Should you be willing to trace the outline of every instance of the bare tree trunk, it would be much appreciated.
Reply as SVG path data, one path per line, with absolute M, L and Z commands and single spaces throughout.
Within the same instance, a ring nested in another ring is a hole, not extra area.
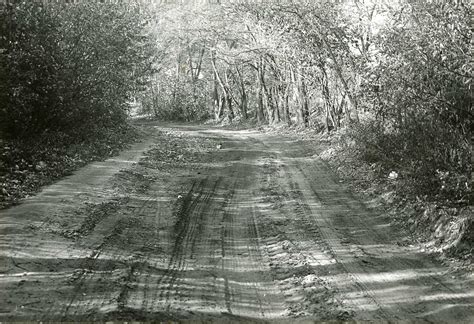
M 158 117 L 159 108 L 158 105 L 158 98 L 157 98 L 159 91 L 159 85 L 158 83 L 157 88 L 158 88 L 156 92 L 155 90 L 155 86 L 151 86 L 152 102 L 152 106 L 153 112 L 155 117 Z
M 263 87 L 260 76 L 262 67 L 260 63 L 262 62 L 257 62 L 256 67 L 257 65 L 257 109 L 256 113 L 257 121 L 260 123 L 264 121 L 264 113 L 263 108 L 264 110 L 263 103 Z
M 274 108 L 272 99 L 271 94 L 265 83 L 265 61 L 261 57 L 260 64 L 260 71 L 259 75 L 260 79 L 260 84 L 262 88 L 263 98 L 264 105 L 267 112 L 267 120 L 271 125 L 274 121 Z
M 243 119 L 247 119 L 248 117 L 248 112 L 247 114 L 248 108 L 248 99 L 244 81 L 243 76 L 238 66 L 237 65 L 236 69 L 238 77 L 238 81 L 240 86 L 241 94 L 241 99 L 240 106 L 241 114 Z
M 262 78 L 261 82 L 263 86 L 263 92 L 266 105 L 265 106 L 267 112 L 268 120 L 269 124 L 273 124 L 275 121 L 275 108 L 274 106 L 271 92 L 267 87 L 265 83 L 264 77 L 262 74 Z
M 299 92 L 298 88 L 294 71 L 293 67 L 290 66 L 290 70 L 291 82 L 293 90 L 292 92 L 293 94 L 294 107 L 296 118 L 296 120 L 297 124 L 301 124 L 302 116 L 301 117 L 300 104 Z
M 273 87 L 271 93 L 272 93 L 273 103 L 275 114 L 275 121 L 279 123 L 281 121 L 280 106 L 279 104 L 280 98 L 279 92 L 277 87 Z
M 211 54 L 211 61 L 215 76 L 221 88 L 223 95 L 224 102 L 228 105 L 228 117 L 231 122 L 234 118 L 234 114 L 232 108 L 232 99 L 230 95 L 228 87 L 225 85 L 217 69 L 216 64 L 215 54 L 213 51 Z M 227 79 L 227 72 L 225 72 L 225 76 Z M 222 109 L 224 108 L 223 106 Z
M 214 72 L 213 92 L 213 97 L 214 115 L 216 120 L 217 120 L 221 117 L 222 107 L 218 91 L 218 82 L 216 76 Z
M 291 125 L 291 117 L 289 101 L 289 96 L 291 88 L 291 78 L 288 74 L 288 70 L 286 66 L 285 67 L 285 78 L 284 82 L 285 86 L 284 85 L 283 100 L 283 106 L 284 116 L 285 120 L 288 125 Z
M 354 116 L 354 121 L 359 122 L 358 107 L 358 101 L 353 95 L 348 85 L 346 80 L 342 74 L 342 71 L 340 67 L 337 59 L 332 49 L 327 40 L 324 34 L 323 41 L 334 63 L 334 69 L 336 72 L 337 76 L 341 82 L 343 86 L 345 92 L 348 98 L 351 107 L 349 115 L 349 120 L 352 121 L 352 113 Z
M 296 104 L 296 108 L 297 123 L 301 125 L 308 126 L 308 119 L 309 115 L 308 102 L 307 98 L 306 87 L 302 76 L 301 69 L 300 65 L 296 74 L 293 68 L 290 69 L 293 88 L 294 97 Z
M 301 66 L 299 66 L 298 69 L 298 84 L 299 90 L 301 94 L 300 96 L 301 100 L 301 112 L 303 124 L 307 127 L 309 126 L 309 109 L 307 91 L 305 81 L 304 83 L 303 72 Z
M 228 117 L 231 122 L 235 117 L 235 115 L 232 106 L 232 94 L 228 85 L 229 84 L 228 79 L 228 71 L 227 69 L 224 73 L 225 83 L 222 82 L 222 80 L 220 81 L 224 94 L 225 99 L 227 104 L 228 112 Z
M 323 96 L 324 103 L 326 116 L 325 120 L 326 124 L 326 129 L 328 133 L 335 127 L 335 124 L 332 115 L 332 105 L 331 101 L 329 88 L 328 77 L 325 69 L 324 66 L 320 66 L 321 75 L 321 79 L 320 81 L 321 85 L 321 89 Z
M 289 95 L 290 85 L 289 82 L 285 88 L 284 97 L 284 113 L 286 121 L 289 124 L 287 125 L 291 125 L 291 118 L 289 102 Z
M 199 76 L 201 69 L 205 49 L 203 47 L 200 51 L 198 59 L 198 60 L 195 67 L 194 65 L 193 54 L 192 50 L 188 45 L 187 49 L 188 55 L 189 73 L 190 72 L 192 88 L 192 93 L 194 102 L 198 101 L 197 100 L 196 86 L 198 79 L 199 81 Z

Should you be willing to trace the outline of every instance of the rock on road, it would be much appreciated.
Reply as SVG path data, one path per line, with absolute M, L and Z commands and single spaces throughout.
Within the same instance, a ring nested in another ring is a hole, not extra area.
M 43 190 L 20 205 L 0 211 L 0 320 L 132 320 L 253 321 L 370 320 L 385 321 L 412 320 L 434 322 L 452 321 L 473 322 L 474 289 L 472 276 L 457 277 L 449 274 L 448 269 L 413 245 L 400 246 L 397 242 L 401 235 L 381 211 L 371 210 L 349 192 L 323 162 L 313 156 L 315 143 L 304 143 L 290 137 L 262 134 L 255 131 L 167 125 L 154 127 L 147 140 L 107 161 L 93 163 Z

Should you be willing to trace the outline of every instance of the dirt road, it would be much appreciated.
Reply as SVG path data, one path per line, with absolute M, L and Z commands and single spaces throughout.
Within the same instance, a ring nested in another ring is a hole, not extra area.
M 0 212 L 0 320 L 138 320 L 249 321 L 349 319 L 368 320 L 474 321 L 474 288 L 472 275 L 457 276 L 425 254 L 416 245 L 402 244 L 402 235 L 389 225 L 383 213 L 369 209 L 351 194 L 322 161 L 313 157 L 318 144 L 250 131 L 234 131 L 193 126 L 159 126 L 147 140 L 113 159 L 89 165 L 17 206 Z

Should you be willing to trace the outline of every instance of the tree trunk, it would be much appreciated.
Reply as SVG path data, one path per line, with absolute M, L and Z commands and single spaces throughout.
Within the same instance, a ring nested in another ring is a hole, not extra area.
M 222 86 L 227 105 L 228 111 L 228 115 L 229 121 L 232 121 L 235 117 L 235 115 L 232 106 L 232 94 L 229 86 L 228 85 L 228 73 L 227 69 L 224 73 L 225 82 L 224 84 L 221 79 L 221 85 Z
M 257 121 L 260 123 L 264 122 L 263 92 L 263 85 L 262 85 L 260 76 L 262 67 L 261 66 L 260 62 L 257 62 L 256 67 L 257 65 L 257 78 L 256 76 L 257 82 L 257 109 L 256 113 Z
M 307 93 L 306 84 L 303 77 L 303 72 L 301 66 L 299 66 L 298 72 L 298 81 L 301 101 L 301 105 L 300 109 L 301 109 L 302 120 L 305 127 L 309 127 L 309 111 L 308 98 Z
M 224 101 L 228 106 L 228 117 L 231 122 L 234 118 L 234 114 L 232 108 L 232 99 L 230 96 L 229 90 L 225 84 L 224 83 L 217 69 L 216 64 L 215 53 L 211 51 L 211 62 L 214 72 L 216 78 L 221 88 L 223 96 Z M 222 111 L 224 109 L 223 105 L 222 107 Z M 224 75 L 227 77 L 227 74 Z
M 241 114 L 243 119 L 247 119 L 248 117 L 247 110 L 248 112 L 248 99 L 244 81 L 243 76 L 238 67 L 237 65 L 236 69 L 239 79 L 239 83 L 241 91 L 241 102 L 240 106 Z
M 219 94 L 218 91 L 218 82 L 215 74 L 214 72 L 214 77 L 213 96 L 213 100 L 214 112 L 215 120 L 217 120 L 221 117 L 221 113 L 222 107 Z
M 336 72 L 337 76 L 341 82 L 343 86 L 345 92 L 348 98 L 351 107 L 349 115 L 349 120 L 352 121 L 351 115 L 354 114 L 354 121 L 359 122 L 358 109 L 358 104 L 357 99 L 353 96 L 345 78 L 343 77 L 342 72 L 337 59 L 335 55 L 326 38 L 324 34 L 323 41 L 334 63 L 334 69 Z
M 335 125 L 332 114 L 332 109 L 333 109 L 330 96 L 329 87 L 328 77 L 325 69 L 324 66 L 320 66 L 321 73 L 321 77 L 320 81 L 321 85 L 321 89 L 323 97 L 325 109 L 326 116 L 325 120 L 326 124 L 326 129 L 328 133 L 335 127 Z
M 301 116 L 299 107 L 300 105 L 300 101 L 298 88 L 293 67 L 290 66 L 290 72 L 291 82 L 293 90 L 292 92 L 293 94 L 293 98 L 294 106 L 293 106 L 296 117 L 296 121 L 298 125 L 301 123 L 302 116 Z
M 296 105 L 295 108 L 296 109 L 297 123 L 300 125 L 308 126 L 308 121 L 309 113 L 307 95 L 306 91 L 306 87 L 303 80 L 301 70 L 300 65 L 296 74 L 293 68 L 290 69 L 293 88 L 294 97 Z

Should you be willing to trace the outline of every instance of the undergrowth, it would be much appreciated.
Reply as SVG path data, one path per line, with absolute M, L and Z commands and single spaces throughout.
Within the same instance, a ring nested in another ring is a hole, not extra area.
M 455 169 L 441 171 L 432 165 L 414 165 L 407 159 L 411 156 L 406 154 L 398 161 L 392 158 L 385 150 L 392 150 L 396 153 L 397 148 L 390 146 L 391 140 L 380 137 L 372 140 L 373 146 L 370 146 L 371 141 L 366 139 L 361 140 L 357 129 L 344 129 L 336 133 L 322 136 L 320 140 L 325 143 L 326 148 L 319 156 L 336 170 L 340 177 L 348 181 L 354 190 L 369 198 L 375 205 L 384 207 L 391 216 L 394 225 L 399 227 L 411 234 L 413 240 L 424 244 L 430 251 L 439 253 L 443 256 L 469 260 L 472 256 L 474 237 L 474 220 L 472 216 L 474 212 L 472 189 L 468 179 Z M 385 142 L 387 147 L 379 147 Z

